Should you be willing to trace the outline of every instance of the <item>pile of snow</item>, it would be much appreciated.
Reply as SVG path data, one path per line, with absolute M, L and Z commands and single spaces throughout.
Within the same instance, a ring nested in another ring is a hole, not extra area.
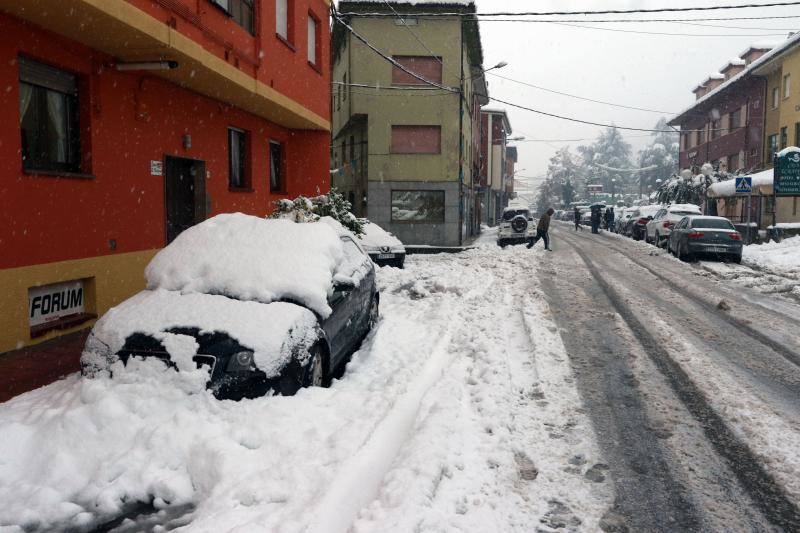
M 327 299 L 335 275 L 339 274 L 344 262 L 342 243 L 334 230 L 328 225 L 316 223 L 299 224 L 286 220 L 268 220 L 239 213 L 218 215 L 186 230 L 155 256 L 145 270 L 149 289 L 163 289 L 185 293 L 220 294 L 242 300 L 253 300 L 266 303 L 288 298 L 303 304 L 325 317 L 331 312 Z
M 736 196 L 736 180 L 732 178 L 728 180 L 715 183 L 710 186 L 707 193 L 709 197 L 731 197 Z M 752 187 L 755 194 L 758 187 L 767 187 L 771 190 L 773 183 L 773 170 L 769 169 L 750 175 L 752 182 Z
M 671 204 L 668 208 L 670 212 L 688 212 L 700 214 L 701 213 L 700 206 L 693 204 Z
M 800 236 L 790 238 L 786 239 L 781 242 L 775 242 L 759 245 L 751 245 L 743 247 L 743 260 L 748 264 L 755 265 L 773 271 L 800 272 Z
M 363 247 L 367 249 L 378 249 L 382 247 L 389 247 L 393 249 L 404 249 L 403 243 L 399 239 L 376 224 L 371 222 L 367 222 L 364 227 L 365 233 L 360 236 L 360 241 Z
M 202 332 L 222 331 L 238 341 L 243 346 L 253 350 L 255 365 L 270 377 L 276 376 L 292 357 L 292 349 L 298 346 L 311 346 L 317 337 L 316 328 L 317 320 L 314 314 L 306 308 L 291 303 L 277 302 L 266 304 L 255 301 L 238 301 L 220 295 L 186 294 L 160 289 L 144 291 L 108 311 L 94 327 L 82 359 L 83 363 L 103 369 L 105 354 L 121 351 L 127 337 L 135 333 L 143 333 L 161 341 L 182 374 L 197 372 L 192 358 L 197 352 L 198 345 L 193 337 L 167 332 L 174 328 L 197 328 Z M 203 389 L 207 379 L 205 375 L 193 383 Z M 98 340 L 106 346 L 97 345 Z

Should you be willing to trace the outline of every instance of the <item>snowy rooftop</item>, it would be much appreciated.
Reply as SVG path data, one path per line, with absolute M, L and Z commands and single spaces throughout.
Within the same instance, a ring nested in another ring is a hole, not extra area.
M 344 258 L 341 240 L 329 225 L 318 223 L 299 224 L 286 220 L 272 220 L 236 213 L 218 215 L 186 230 L 155 256 L 145 270 L 149 289 L 164 289 L 186 293 L 219 294 L 242 300 L 251 300 L 267 303 L 284 299 L 295 300 L 326 317 L 330 312 L 327 297 L 334 278 L 343 266 Z
M 670 120 L 669 125 L 675 125 L 678 120 L 686 114 L 701 104 L 706 102 L 713 97 L 739 81 L 759 67 L 764 65 L 773 58 L 800 42 L 800 32 L 798 32 L 757 59 L 747 66 L 739 73 L 698 99 L 685 109 Z M 761 48 L 763 47 L 754 45 L 748 48 Z

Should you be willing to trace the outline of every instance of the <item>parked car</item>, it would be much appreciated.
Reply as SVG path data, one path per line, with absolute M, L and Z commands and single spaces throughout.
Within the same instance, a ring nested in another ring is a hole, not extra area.
M 592 211 L 587 208 L 586 209 L 582 209 L 580 212 L 580 224 L 586 226 L 591 226 L 591 212 Z
M 519 244 L 524 243 L 535 236 L 535 226 L 529 209 L 521 207 L 506 207 L 503 212 L 499 228 L 497 243 L 499 246 L 503 247 L 509 244 Z
M 680 259 L 689 260 L 697 255 L 726 256 L 736 263 L 740 263 L 742 258 L 742 236 L 728 219 L 723 217 L 699 216 L 692 215 L 682 218 L 671 231 L 668 241 L 668 251 Z
M 641 240 L 645 238 L 646 232 L 646 226 L 649 222 L 661 208 L 663 206 L 657 205 L 648 205 L 639 207 L 632 213 L 626 228 L 626 234 L 636 240 Z
M 673 204 L 658 211 L 653 218 L 646 226 L 646 241 L 660 247 L 665 246 L 667 240 L 673 226 L 679 222 L 685 216 L 702 214 L 699 206 L 692 204 Z
M 374 265 L 352 234 L 335 221 L 330 224 L 268 220 L 241 214 L 221 214 L 186 230 L 155 256 L 145 270 L 148 288 L 110 310 L 93 326 L 81 358 L 82 373 L 87 376 L 108 375 L 152 369 L 148 364 L 155 359 L 188 378 L 192 372 L 208 372 L 200 377 L 217 398 L 237 400 L 265 395 L 270 392 L 291 395 L 304 386 L 327 384 L 334 371 L 341 368 L 379 318 L 379 294 L 376 287 Z
M 381 266 L 393 266 L 399 268 L 403 268 L 406 255 L 406 250 L 402 242 L 391 233 L 374 223 L 364 219 L 364 234 L 359 236 L 359 243 L 376 265 Z
M 621 210 L 619 214 L 618 218 L 615 224 L 615 232 L 619 234 L 625 234 L 626 227 L 633 213 L 637 208 L 627 207 Z

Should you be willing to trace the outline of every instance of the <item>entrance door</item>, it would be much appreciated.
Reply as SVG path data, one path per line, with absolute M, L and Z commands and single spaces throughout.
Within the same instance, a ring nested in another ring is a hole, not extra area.
M 205 162 L 197 160 L 167 156 L 165 164 L 166 239 L 167 245 L 171 242 L 184 230 L 204 220 L 206 215 Z

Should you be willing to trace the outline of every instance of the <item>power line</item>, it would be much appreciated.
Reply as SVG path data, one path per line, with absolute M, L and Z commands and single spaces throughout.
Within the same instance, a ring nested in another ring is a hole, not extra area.
M 568 97 L 600 104 L 627 109 L 641 111 L 670 115 L 677 115 L 677 113 L 669 111 L 649 109 L 631 106 L 593 99 L 563 92 L 543 87 L 526 82 L 510 78 L 491 72 L 490 75 L 507 81 L 534 88 L 540 90 Z
M 659 23 L 663 22 L 678 23 L 683 23 L 721 21 L 765 20 L 784 19 L 793 19 L 800 18 L 800 15 L 783 15 L 781 16 L 737 17 L 710 17 L 685 19 L 677 18 L 619 19 L 535 19 L 513 18 L 482 18 L 476 19 L 482 22 L 514 22 L 537 23 L 559 22 L 562 23 Z M 777 28 L 770 28 L 771 31 Z M 424 19 L 426 17 L 416 17 Z
M 358 83 L 349 83 L 334 81 L 333 80 L 332 85 L 346 86 L 349 87 L 374 89 L 400 91 L 432 91 L 437 92 L 445 90 L 437 87 L 419 86 L 421 87 L 413 86 L 390 86 L 374 85 Z M 446 91 L 450 93 L 454 91 Z
M 728 10 L 754 8 L 780 7 L 800 5 L 800 1 L 789 1 L 785 2 L 775 2 L 759 4 L 738 4 L 714 6 L 705 6 L 641 9 L 619 10 L 562 11 L 538 12 L 501 12 L 479 13 L 448 12 L 444 13 L 403 13 L 402 16 L 407 17 L 434 16 L 436 17 L 447 16 L 465 17 L 469 18 L 480 17 L 515 16 L 560 16 L 583 15 L 629 14 L 650 13 L 682 12 Z M 383 12 L 371 13 L 345 12 L 338 16 L 351 16 L 390 17 L 394 15 Z
M 424 83 L 438 88 L 444 90 L 460 94 L 460 90 L 444 86 L 444 85 L 436 83 L 421 76 L 407 68 L 395 60 L 380 51 L 365 38 L 355 31 L 352 27 L 342 20 L 341 16 L 337 12 L 335 7 L 332 3 L 332 14 L 335 20 L 342 25 L 355 37 L 365 45 L 404 72 Z
M 718 37 L 731 38 L 732 34 L 716 34 L 694 33 L 655 32 L 650 31 L 630 30 L 623 29 L 581 25 L 582 24 L 571 24 L 555 22 L 550 22 L 551 24 L 561 26 L 583 29 L 587 29 L 612 32 L 639 34 L 651 35 L 668 36 L 695 37 Z M 785 36 L 785 33 L 772 33 L 770 34 L 765 33 L 761 34 L 736 34 L 735 37 L 762 37 Z
M 699 23 L 695 23 L 686 21 L 684 22 L 674 22 L 675 24 L 692 25 L 690 26 L 705 27 L 726 29 L 743 30 L 749 30 L 772 31 L 784 31 L 788 32 L 797 31 L 797 28 L 774 28 L 752 27 L 742 27 L 722 25 Z M 670 23 L 674 23 L 673 22 L 669 21 Z

